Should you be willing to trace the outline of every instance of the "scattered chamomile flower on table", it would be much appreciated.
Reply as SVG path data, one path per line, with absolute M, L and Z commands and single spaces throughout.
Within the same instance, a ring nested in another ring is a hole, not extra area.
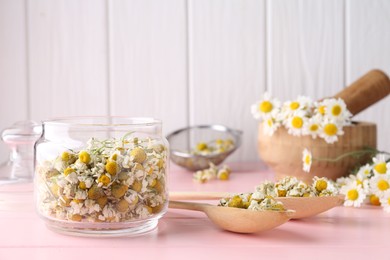
M 390 173 L 390 162 L 386 162 L 386 159 L 384 154 L 379 154 L 377 157 L 373 158 L 373 169 L 374 173 L 379 175 L 384 174 Z
M 284 126 L 287 130 L 289 134 L 296 136 L 311 136 L 312 138 L 321 137 L 328 143 L 333 143 L 337 141 L 339 136 L 344 134 L 343 127 L 351 124 L 351 119 L 352 115 L 348 110 L 345 103 L 342 99 L 338 98 L 325 99 L 319 102 L 313 102 L 309 97 L 301 96 L 292 101 L 287 101 L 280 105 L 280 101 L 275 98 L 272 98 L 270 94 L 266 93 L 261 100 L 252 105 L 251 110 L 253 117 L 264 122 L 264 129 L 265 133 L 271 136 L 276 132 L 279 127 Z
M 229 180 L 230 176 L 231 170 L 228 165 L 224 165 L 220 168 L 219 168 L 212 163 L 211 162 L 209 168 L 202 170 L 196 171 L 193 175 L 193 180 L 200 183 L 204 183 L 211 180 L 216 179 L 224 181 Z
M 390 213 L 390 190 L 387 190 L 380 199 L 380 203 L 382 206 L 385 212 Z
M 388 190 L 390 190 L 390 175 L 386 175 L 388 174 L 384 175 L 375 175 L 370 179 L 369 184 L 373 194 L 374 194 L 380 198 L 383 197 L 384 193 Z
M 344 205 L 347 206 L 360 207 L 362 203 L 363 203 L 365 199 L 367 194 L 365 192 L 362 187 L 362 185 L 358 184 L 355 182 L 349 182 L 349 183 L 343 186 L 340 191 L 343 194 L 345 194 L 345 200 Z

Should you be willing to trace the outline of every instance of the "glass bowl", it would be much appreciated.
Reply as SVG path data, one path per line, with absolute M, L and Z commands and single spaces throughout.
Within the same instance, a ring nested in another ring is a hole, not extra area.
M 241 142 L 242 131 L 232 129 L 222 125 L 197 125 L 183 128 L 173 132 L 166 137 L 170 145 L 170 154 L 171 158 L 174 163 L 191 171 L 203 170 L 209 167 L 211 162 L 215 165 L 219 165 L 240 146 Z

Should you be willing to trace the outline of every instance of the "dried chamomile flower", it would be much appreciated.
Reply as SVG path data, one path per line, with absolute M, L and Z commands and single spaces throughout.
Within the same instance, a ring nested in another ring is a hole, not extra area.
M 209 142 L 198 142 L 194 149 L 192 149 L 191 153 L 195 155 L 215 155 L 223 153 L 228 151 L 234 148 L 234 142 L 232 139 L 228 138 L 229 139 L 219 139 L 213 140 Z
M 200 183 L 204 183 L 210 180 L 216 179 L 223 180 L 228 180 L 230 176 L 231 170 L 227 165 L 225 165 L 221 168 L 216 167 L 213 163 L 210 163 L 210 165 L 208 169 L 201 170 L 197 171 L 193 174 L 193 180 L 198 182 Z
M 44 182 L 40 187 L 48 187 L 39 190 L 38 195 L 40 201 L 38 208 L 44 215 L 62 220 L 96 222 L 118 222 L 134 220 L 149 217 L 162 211 L 167 200 L 167 193 L 165 188 L 166 178 L 166 161 L 168 156 L 166 147 L 157 140 L 146 138 L 133 137 L 129 134 L 120 139 L 113 139 L 101 140 L 92 138 L 87 142 L 87 146 L 78 152 L 65 151 L 60 154 L 52 161 L 47 161 L 37 166 L 39 176 L 37 181 Z
M 259 211 L 265 210 L 282 211 L 286 211 L 282 203 L 277 201 L 271 196 L 266 196 L 261 198 L 257 197 L 254 197 L 254 193 L 243 193 L 241 194 L 235 194 L 230 197 L 221 199 L 218 206 L 229 207 L 241 208 L 250 210 Z

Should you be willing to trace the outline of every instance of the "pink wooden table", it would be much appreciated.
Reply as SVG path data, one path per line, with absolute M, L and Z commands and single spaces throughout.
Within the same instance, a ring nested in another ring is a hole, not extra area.
M 12 208 L 7 206 L 7 196 L 0 194 L 0 259 L 84 259 L 88 260 L 107 259 L 217 259 L 264 259 L 268 256 L 274 259 L 367 259 L 390 259 L 390 215 L 383 212 L 381 208 L 369 206 L 357 209 L 353 208 L 337 207 L 314 217 L 302 220 L 289 221 L 275 229 L 258 234 L 245 235 L 232 233 L 218 229 L 207 219 L 203 213 L 171 209 L 160 221 L 157 230 L 143 236 L 115 238 L 94 238 L 74 237 L 58 234 L 48 230 L 35 213 L 31 198 L 25 196 L 23 203 L 17 204 Z M 201 185 L 192 181 L 192 174 L 171 165 L 170 182 L 170 191 L 222 191 L 233 192 L 252 191 L 255 185 L 266 179 L 273 180 L 273 174 L 259 164 L 253 163 L 232 164 L 233 173 L 229 181 L 214 181 Z

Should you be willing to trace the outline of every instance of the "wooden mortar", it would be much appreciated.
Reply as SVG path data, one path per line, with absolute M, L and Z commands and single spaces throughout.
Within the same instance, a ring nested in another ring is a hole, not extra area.
M 336 162 L 320 161 L 313 159 L 310 174 L 303 171 L 302 153 L 305 148 L 311 152 L 314 158 L 335 158 L 343 154 L 354 151 L 360 150 L 367 147 L 376 148 L 377 142 L 377 135 L 376 124 L 365 122 L 354 122 L 352 125 L 344 127 L 344 135 L 340 136 L 338 141 L 332 144 L 328 144 L 321 138 L 314 139 L 310 136 L 304 136 L 298 137 L 290 135 L 284 127 L 281 127 L 271 136 L 264 133 L 263 123 L 259 123 L 258 142 L 258 152 L 261 158 L 275 173 L 275 177 L 277 180 L 287 176 L 294 176 L 309 183 L 312 181 L 313 176 L 326 177 L 334 180 L 338 178 L 346 175 L 354 168 L 362 164 L 369 162 L 370 158 L 366 156 L 358 159 L 350 156 Z M 386 74 L 379 70 L 372 70 L 333 97 L 338 98 L 342 98 L 345 102 L 350 112 L 355 115 L 385 97 L 390 93 L 390 81 Z

